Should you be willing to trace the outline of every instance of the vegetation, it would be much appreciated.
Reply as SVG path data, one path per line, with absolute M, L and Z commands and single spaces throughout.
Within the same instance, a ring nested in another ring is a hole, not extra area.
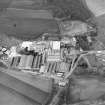
M 0 34 L 0 46 L 3 46 L 9 48 L 12 46 L 18 45 L 18 44 L 23 41 L 19 40 L 18 40 L 13 37 L 10 37 L 4 34 Z
M 67 17 L 69 17 L 69 19 L 76 20 L 80 20 L 85 21 L 90 18 L 92 14 L 91 14 L 89 10 L 87 10 L 81 1 L 82 0 L 47 0 L 48 6 L 49 8 L 47 9 L 51 9 L 53 13 L 54 17 L 62 18 Z

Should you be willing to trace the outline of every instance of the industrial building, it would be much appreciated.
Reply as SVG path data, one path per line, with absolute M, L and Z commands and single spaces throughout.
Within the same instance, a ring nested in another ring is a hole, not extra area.
M 105 0 L 0 0 L 0 105 L 104 105 L 105 103 L 105 81 L 104 83 L 105 75 L 105 24 Z

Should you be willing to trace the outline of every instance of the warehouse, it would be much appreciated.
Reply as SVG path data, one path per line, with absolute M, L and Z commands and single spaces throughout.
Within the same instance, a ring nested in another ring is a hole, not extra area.
M 0 0 L 0 65 L 0 105 L 67 105 L 65 104 L 74 105 L 105 105 L 105 86 L 104 82 L 105 74 L 105 39 L 104 35 L 105 27 L 105 0 Z

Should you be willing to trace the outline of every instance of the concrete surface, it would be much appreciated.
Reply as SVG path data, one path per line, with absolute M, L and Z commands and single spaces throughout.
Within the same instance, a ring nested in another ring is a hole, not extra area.
M 29 100 L 29 99 L 14 91 L 0 84 L 0 105 L 39 105 L 31 100 Z

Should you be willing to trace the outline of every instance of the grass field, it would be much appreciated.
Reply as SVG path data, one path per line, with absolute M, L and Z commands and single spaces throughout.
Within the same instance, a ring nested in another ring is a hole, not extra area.
M 30 100 L 18 93 L 0 84 L 0 105 L 38 105 L 36 103 L 31 100 Z

